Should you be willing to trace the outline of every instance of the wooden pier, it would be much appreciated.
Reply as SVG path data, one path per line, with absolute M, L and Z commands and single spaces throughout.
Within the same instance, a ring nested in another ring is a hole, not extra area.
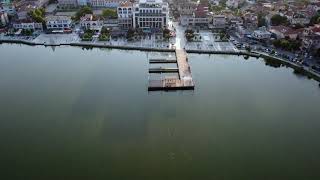
M 149 69 L 149 73 L 153 73 L 161 71 L 160 73 L 163 72 L 167 72 L 172 71 L 178 72 L 179 76 L 179 78 L 173 77 L 166 77 L 163 79 L 153 80 L 149 80 L 148 90 L 151 91 L 157 91 L 166 90 L 164 91 L 173 90 L 193 90 L 195 85 L 192 78 L 190 66 L 189 67 L 186 51 L 182 49 L 176 49 L 175 51 L 176 57 L 176 61 L 178 68 L 151 68 Z M 162 63 L 166 63 L 164 60 Z

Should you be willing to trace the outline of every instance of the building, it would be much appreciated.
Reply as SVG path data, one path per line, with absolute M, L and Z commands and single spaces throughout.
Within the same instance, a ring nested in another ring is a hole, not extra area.
M 0 13 L 0 27 L 5 26 L 9 23 L 9 19 L 8 18 L 7 13 L 1 12 Z
M 71 8 L 77 7 L 78 5 L 78 0 L 58 0 L 58 3 L 60 7 Z
M 196 7 L 196 8 L 191 18 L 189 18 L 188 23 L 189 26 L 193 26 L 195 27 L 202 28 L 209 27 L 209 19 L 208 15 L 209 9 L 208 11 L 208 6 L 200 4 Z
M 99 8 L 105 8 L 107 7 L 112 8 L 116 8 L 118 7 L 120 2 L 124 0 L 91 0 L 90 4 L 91 4 L 92 7 Z
M 105 7 L 105 0 L 91 0 L 91 6 L 97 8 L 98 8 L 101 7 L 99 8 Z
M 252 37 L 258 40 L 267 40 L 271 38 L 271 33 L 267 31 L 266 27 L 261 27 L 257 30 L 256 30 L 252 33 Z
M 131 2 L 127 1 L 120 3 L 118 9 L 117 7 L 117 12 L 119 27 L 122 29 L 128 29 L 133 27 L 133 4 Z
M 133 27 L 136 28 L 140 28 L 145 32 L 151 32 L 162 28 L 167 27 L 169 18 L 169 10 L 168 3 L 164 2 L 161 0 L 139 0 L 139 2 L 134 4 L 133 21 Z
M 294 25 L 305 25 L 309 24 L 310 20 L 310 18 L 308 18 L 304 15 L 299 13 L 295 13 L 291 19 L 290 18 L 290 23 Z
M 197 6 L 196 2 L 195 2 L 188 0 L 179 0 L 181 1 L 177 1 L 175 5 L 176 5 L 178 12 L 181 15 L 192 15 Z
M 46 26 L 48 30 L 52 30 L 61 29 L 59 30 L 71 28 L 71 24 L 72 22 L 70 17 L 66 16 L 47 16 L 46 19 Z
M 11 3 L 5 2 L 1 2 L 0 5 L 0 13 L 7 13 L 7 15 L 15 15 L 16 13 L 16 11 L 14 5 Z
M 13 28 L 16 29 L 32 30 L 35 31 L 43 31 L 43 27 L 42 23 L 38 23 L 31 19 L 32 18 L 29 18 L 25 19 L 20 19 L 13 22 L 12 23 Z
M 276 35 L 277 39 L 282 39 L 288 37 L 286 38 L 295 39 L 293 40 L 297 39 L 298 36 L 302 34 L 303 30 L 304 29 L 293 29 L 289 27 L 280 25 L 281 26 L 272 26 L 269 31 L 270 32 Z
M 103 26 L 103 20 L 102 20 L 96 16 L 95 16 L 91 14 L 86 14 L 86 15 L 80 18 L 80 24 L 81 28 L 85 29 L 86 30 L 90 29 L 88 30 L 100 31 Z
M 90 1 L 89 3 L 89 0 L 77 0 L 77 5 L 80 6 L 85 6 L 89 5 Z
M 229 8 L 238 8 L 240 4 L 244 2 L 244 0 L 227 0 L 226 2 L 226 6 Z
M 303 32 L 302 43 L 302 47 L 306 50 L 319 49 L 320 47 L 320 24 L 310 27 L 306 28 L 305 28 Z
M 212 28 L 215 29 L 225 29 L 226 27 L 226 19 L 225 15 L 213 15 L 212 20 Z

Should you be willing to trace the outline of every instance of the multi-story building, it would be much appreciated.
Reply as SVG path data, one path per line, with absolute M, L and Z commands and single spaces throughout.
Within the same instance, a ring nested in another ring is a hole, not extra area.
M 132 21 L 133 15 L 133 4 L 131 2 L 127 1 L 120 3 L 118 9 L 117 7 L 117 11 L 119 27 L 123 29 L 128 29 L 132 27 L 133 25 Z
M 151 32 L 155 30 L 167 27 L 168 22 L 169 18 L 169 10 L 168 3 L 161 0 L 139 0 L 139 2 L 135 4 L 134 3 L 133 22 L 133 27 L 136 28 L 140 28 L 145 32 Z
M 195 27 L 200 28 L 209 27 L 209 22 L 210 22 L 208 14 L 208 7 L 206 5 L 200 4 L 199 4 L 194 11 L 192 15 L 187 18 L 187 23 L 186 25 Z
M 9 20 L 7 15 L 8 14 L 4 12 L 0 12 L 0 28 L 2 26 L 6 26 L 9 22 Z
M 212 20 L 212 28 L 215 29 L 225 29 L 226 27 L 226 19 L 225 15 L 213 15 Z
M 308 50 L 315 50 L 320 48 L 320 24 L 318 24 L 304 29 L 302 37 L 302 45 L 303 49 Z
M 30 30 L 37 31 L 35 30 L 41 31 L 43 30 L 43 26 L 42 23 L 38 23 L 29 18 L 27 19 L 23 19 L 17 20 L 12 23 L 13 28 L 16 29 L 21 29 Z
M 47 16 L 46 19 L 46 25 L 47 29 L 66 29 L 71 28 L 71 24 L 72 22 L 70 17 L 66 16 Z
M 96 31 L 100 31 L 103 25 L 103 20 L 99 19 L 98 17 L 91 14 L 86 14 L 85 16 L 81 17 L 80 21 L 80 25 L 82 28 L 87 30 L 88 29 Z
M 64 7 L 68 7 L 73 8 L 78 6 L 78 0 L 58 0 L 58 2 L 59 6 Z
M 91 3 L 90 3 L 92 7 L 98 8 L 101 7 L 105 7 L 105 0 L 91 0 Z
M 258 40 L 267 40 L 271 38 L 271 33 L 268 31 L 267 31 L 266 27 L 262 26 L 264 27 L 260 27 L 257 31 L 256 29 L 252 34 L 252 37 Z
M 115 8 L 119 6 L 119 3 L 123 1 L 124 0 L 90 0 L 90 2 L 88 3 L 90 3 L 92 7 L 99 8 L 109 7 L 110 8 Z

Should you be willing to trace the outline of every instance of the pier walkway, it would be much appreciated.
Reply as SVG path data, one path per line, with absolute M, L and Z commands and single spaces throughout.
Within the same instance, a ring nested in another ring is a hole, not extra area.
M 176 60 L 178 68 L 177 70 L 179 74 L 179 78 L 171 77 L 165 77 L 164 79 L 154 80 L 149 80 L 148 90 L 150 91 L 169 90 L 193 90 L 195 85 L 192 78 L 191 71 L 190 67 L 188 63 L 187 54 L 185 50 L 181 49 L 176 49 L 175 52 L 176 56 Z M 151 68 L 153 69 L 149 69 L 149 72 L 157 72 L 155 71 L 156 69 L 158 73 L 159 71 L 157 70 L 169 70 L 161 68 L 159 69 Z M 172 70 L 174 69 L 169 69 Z

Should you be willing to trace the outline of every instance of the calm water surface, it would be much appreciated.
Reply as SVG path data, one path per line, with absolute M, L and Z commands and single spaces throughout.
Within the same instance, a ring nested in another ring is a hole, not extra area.
M 239 56 L 203 55 L 189 55 L 191 67 L 196 86 L 194 92 L 147 92 L 148 70 L 148 58 L 161 57 L 169 54 L 99 49 L 86 50 L 70 47 L 49 48 L 2 44 L 0 48 L 0 163 L 1 179 L 20 180 L 69 179 L 162 180 L 167 179 L 172 180 L 185 179 L 249 180 L 320 179 L 320 110 L 320 90 L 317 82 L 295 75 L 291 68 L 275 68 L 265 65 L 264 60 L 252 58 L 245 60 Z

